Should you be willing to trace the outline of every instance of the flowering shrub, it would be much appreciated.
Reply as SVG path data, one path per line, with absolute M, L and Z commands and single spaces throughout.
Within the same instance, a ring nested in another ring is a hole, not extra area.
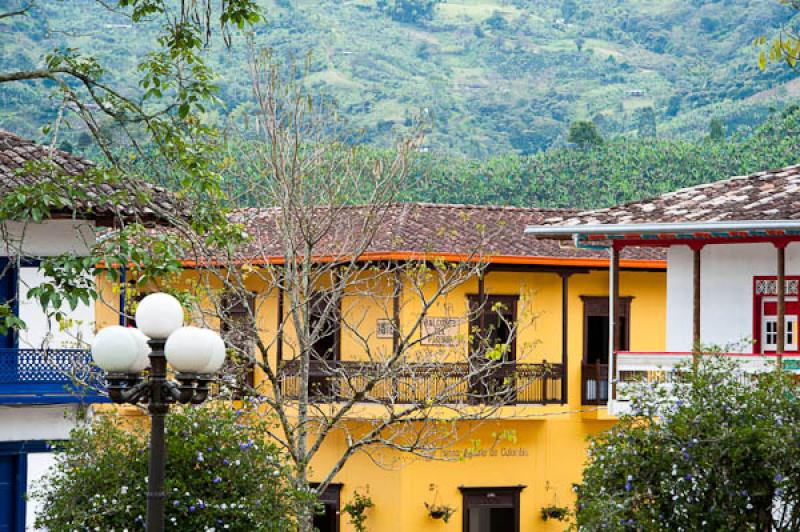
M 268 422 L 251 413 L 250 402 L 243 409 L 235 410 L 226 404 L 212 404 L 202 407 L 175 407 L 167 417 L 166 506 L 166 529 L 201 531 L 248 531 L 280 532 L 296 530 L 294 517 L 303 497 L 287 485 L 285 464 L 275 446 L 264 442 Z M 36 524 L 53 532 L 78 530 L 129 531 L 145 529 L 148 451 L 146 430 L 115 414 L 95 418 L 91 425 L 74 430 L 69 441 L 57 453 L 57 463 L 32 495 L 44 505 Z
M 580 530 L 654 531 L 659 530 L 800 530 L 800 402 L 795 377 L 787 372 L 773 372 L 756 377 L 742 373 L 738 367 L 720 357 L 705 355 L 695 368 L 688 366 L 674 373 L 671 386 L 640 385 L 633 394 L 632 414 L 622 416 L 618 425 L 593 439 L 582 483 L 577 486 L 576 521 Z

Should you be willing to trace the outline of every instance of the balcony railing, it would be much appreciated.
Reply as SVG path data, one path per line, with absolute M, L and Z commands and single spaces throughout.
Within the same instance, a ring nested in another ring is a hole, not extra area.
M 72 349 L 46 349 L 4 348 L 0 350 L 0 404 L 41 404 L 87 402 L 101 402 L 106 400 L 96 391 L 102 384 L 98 370 L 91 365 L 91 356 L 88 350 Z
M 607 404 L 608 398 L 608 364 L 587 364 L 582 364 L 581 379 L 582 384 L 581 389 L 582 405 L 603 405 Z
M 382 404 L 421 404 L 431 401 L 437 404 L 472 404 L 491 403 L 514 404 L 545 404 L 562 403 L 561 390 L 562 368 L 560 364 L 538 363 L 504 363 L 481 370 L 467 363 L 408 363 L 390 370 L 380 363 L 352 361 L 312 362 L 309 369 L 309 395 L 320 401 L 339 401 L 348 399 L 357 393 L 363 394 L 359 402 Z M 289 399 L 298 399 L 300 391 L 300 364 L 298 360 L 290 360 L 283 364 L 280 371 L 281 389 L 283 396 Z M 368 392 L 364 392 L 369 382 L 374 384 Z
M 618 352 L 615 357 L 616 362 L 615 371 L 616 392 L 615 401 L 628 401 L 627 393 L 632 383 L 645 381 L 668 386 L 674 381 L 676 368 L 690 364 L 694 355 L 689 352 Z M 797 371 L 800 367 L 800 355 L 783 355 L 779 357 L 773 353 L 763 354 L 739 353 L 720 353 L 716 356 L 721 356 L 735 361 L 744 374 L 753 374 L 769 371 L 777 366 L 779 358 L 788 371 Z

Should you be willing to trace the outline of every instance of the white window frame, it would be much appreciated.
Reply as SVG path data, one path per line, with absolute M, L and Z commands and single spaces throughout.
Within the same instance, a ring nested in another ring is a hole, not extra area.
M 775 352 L 777 349 L 777 315 L 766 315 L 764 311 L 767 302 L 776 302 L 778 298 L 762 298 L 761 329 L 761 340 L 762 352 Z M 798 350 L 797 336 L 798 316 L 793 314 L 786 314 L 784 317 L 785 323 L 784 332 L 785 336 L 784 343 L 784 351 L 789 352 Z M 768 325 L 776 324 L 775 331 L 767 331 Z M 767 342 L 768 335 L 774 335 L 775 342 Z M 797 297 L 788 297 L 785 301 L 796 301 Z

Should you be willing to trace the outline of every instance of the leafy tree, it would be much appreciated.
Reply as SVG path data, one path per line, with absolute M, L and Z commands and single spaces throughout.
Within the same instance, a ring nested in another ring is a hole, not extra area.
M 238 410 L 225 403 L 210 404 L 202 407 L 176 407 L 166 419 L 167 465 L 166 489 L 167 493 L 166 522 L 169 528 L 180 530 L 244 530 L 279 532 L 296 530 L 294 516 L 298 502 L 308 499 L 288 486 L 286 462 L 274 444 L 267 442 L 269 423 L 256 415 L 257 403 L 246 400 Z M 117 415 L 100 415 L 88 425 L 73 430 L 69 440 L 57 449 L 55 467 L 35 490 L 32 498 L 43 505 L 36 526 L 55 532 L 79 530 L 144 530 L 146 508 L 148 447 L 147 439 L 127 425 L 133 421 Z
M 638 134 L 640 138 L 656 137 L 657 134 L 655 113 L 652 107 L 648 106 L 637 110 Z
M 504 16 L 499 11 L 495 10 L 490 17 L 489 17 L 484 21 L 485 25 L 491 29 L 498 31 L 506 29 L 508 25 L 508 23 Z
M 726 135 L 723 121 L 719 118 L 715 117 L 710 121 L 709 126 L 709 130 L 708 139 L 712 141 L 721 141 L 725 140 Z
M 415 24 L 432 19 L 435 11 L 435 6 L 442 0 L 378 0 L 377 3 L 378 8 L 389 16 L 394 20 L 406 23 Z
M 777 371 L 753 378 L 722 356 L 703 355 L 694 368 L 690 364 L 670 374 L 671 386 L 661 386 L 644 383 L 631 389 L 632 414 L 622 415 L 618 424 L 592 440 L 582 482 L 577 486 L 576 523 L 580 529 L 593 530 L 660 531 L 665 530 L 798 530 L 800 523 L 800 405 L 797 386 L 792 377 Z
M 578 9 L 578 5 L 576 0 L 563 0 L 561 6 L 561 13 L 564 20 L 569 21 L 576 13 Z
M 603 139 L 596 126 L 593 121 L 575 121 L 570 126 L 567 140 L 571 143 L 576 144 L 581 147 L 587 147 L 599 145 L 603 143 Z

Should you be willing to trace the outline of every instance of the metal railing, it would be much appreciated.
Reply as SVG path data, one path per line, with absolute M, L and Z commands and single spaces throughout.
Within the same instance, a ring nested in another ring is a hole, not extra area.
M 51 349 L 1 348 L 0 353 L 0 403 L 50 403 L 95 402 L 103 399 L 97 388 L 103 388 L 101 372 L 91 364 L 91 355 L 88 350 L 76 349 Z
M 608 398 L 608 365 L 599 363 L 591 364 L 583 363 L 581 371 L 581 395 L 582 405 L 603 405 L 607 404 Z
M 468 363 L 406 363 L 392 369 L 378 362 L 342 361 L 328 362 L 312 361 L 309 368 L 309 395 L 319 401 L 337 401 L 346 400 L 358 395 L 358 402 L 385 404 L 421 404 L 427 402 L 438 404 L 478 404 L 491 403 L 514 404 L 546 404 L 561 403 L 562 364 L 506 362 L 478 368 Z M 279 373 L 282 395 L 289 399 L 298 399 L 300 392 L 300 360 L 284 361 Z

